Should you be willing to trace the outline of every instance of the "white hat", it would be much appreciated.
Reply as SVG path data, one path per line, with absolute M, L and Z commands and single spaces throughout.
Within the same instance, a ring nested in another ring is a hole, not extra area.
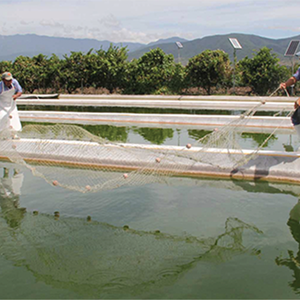
M 11 73 L 10 72 L 6 72 L 2 74 L 2 79 L 8 80 L 12 80 L 13 78 Z

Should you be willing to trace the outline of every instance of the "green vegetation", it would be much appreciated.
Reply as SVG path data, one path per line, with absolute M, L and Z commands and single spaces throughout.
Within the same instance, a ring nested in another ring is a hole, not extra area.
M 126 84 L 125 93 L 130 94 L 159 94 L 161 89 L 167 91 L 169 87 L 175 72 L 175 64 L 173 55 L 166 55 L 159 47 L 145 54 L 137 60 L 133 60 L 130 64 L 127 80 Z
M 159 47 L 144 54 L 138 59 L 134 59 L 129 63 L 128 58 L 128 51 L 126 47 L 118 47 L 111 45 L 107 51 L 102 49 L 95 51 L 91 50 L 86 53 L 80 52 L 72 52 L 61 59 L 54 54 L 49 58 L 42 54 L 33 57 L 23 56 L 17 57 L 14 62 L 8 61 L 0 61 L 0 72 L 10 71 L 19 81 L 25 92 L 32 93 L 36 92 L 84 93 L 84 89 L 88 88 L 93 90 L 104 89 L 108 93 L 139 94 L 164 94 L 175 95 L 196 93 L 209 94 L 217 93 L 224 94 L 233 84 L 232 80 L 233 68 L 227 53 L 221 50 L 206 50 L 190 59 L 186 66 L 176 63 L 172 54 L 165 54 Z M 286 66 L 280 66 L 278 57 L 268 48 L 264 47 L 253 54 L 252 58 L 246 57 L 239 61 L 235 73 L 235 87 L 252 89 L 248 93 L 260 95 L 266 95 L 278 87 L 279 83 L 285 80 L 290 76 L 291 72 Z
M 206 50 L 198 55 L 190 59 L 188 65 L 186 66 L 187 74 L 186 76 L 187 86 L 198 87 L 203 88 L 210 96 L 212 87 L 216 87 L 218 85 L 226 87 L 230 81 L 231 75 L 231 71 L 229 58 L 227 54 L 221 50 Z
M 288 77 L 287 68 L 279 65 L 279 60 L 276 55 L 271 53 L 271 49 L 264 47 L 252 58 L 246 57 L 238 63 L 238 67 L 240 71 L 241 84 L 250 86 L 253 92 L 260 95 L 265 95 L 276 89 L 284 78 Z

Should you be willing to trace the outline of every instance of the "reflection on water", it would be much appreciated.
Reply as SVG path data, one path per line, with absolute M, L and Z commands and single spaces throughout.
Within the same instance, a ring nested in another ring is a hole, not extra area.
M 211 131 L 205 130 L 188 130 L 189 136 L 196 140 L 202 139 L 205 136 L 210 133 L 211 133 Z
M 25 176 L 16 169 L 11 170 L 7 168 L 3 168 L 3 176 L 0 180 L 0 205 L 3 217 L 11 228 L 15 228 L 19 226 L 20 222 L 23 218 L 26 211 L 26 208 L 19 208 L 19 203 L 22 183 Z
M 232 181 L 236 186 L 240 187 L 245 191 L 253 193 L 258 193 L 279 194 L 288 194 L 296 197 L 299 196 L 300 192 L 300 187 L 291 185 L 281 184 L 272 183 L 267 181 L 265 182 L 260 182 L 259 180 L 255 181 L 239 180 L 233 179 Z
M 258 146 L 263 145 L 263 148 L 267 148 L 270 144 L 274 143 L 274 141 L 278 139 L 275 135 L 272 135 L 271 137 L 270 134 L 261 134 L 249 133 L 245 132 L 241 134 L 241 137 L 246 140 L 247 139 L 251 139 L 256 143 L 254 144 Z M 268 139 L 269 135 L 270 136 L 270 138 Z M 264 141 L 266 141 L 267 139 L 267 142 Z
M 34 106 L 30 105 L 26 106 L 22 105 L 18 105 L 19 110 L 33 110 L 56 111 L 60 111 L 81 112 L 104 113 L 125 113 L 148 114 L 185 114 L 198 115 L 207 114 L 207 110 L 191 109 L 176 109 L 154 108 L 132 107 L 111 107 L 103 106 L 98 107 L 90 106 L 91 107 L 83 106 L 75 107 L 69 106 Z M 232 115 L 241 114 L 242 111 L 215 110 L 210 110 L 210 114 L 223 115 Z M 267 112 L 263 115 L 273 115 L 273 112 Z
M 235 256 L 247 253 L 251 255 L 259 255 L 259 250 L 251 247 L 251 237 L 261 233 L 258 229 L 234 218 L 227 219 L 224 232 L 218 236 L 207 239 L 199 239 L 192 236 L 180 237 L 157 232 L 149 232 L 134 230 L 126 227 L 120 228 L 102 223 L 72 218 L 59 218 L 42 214 L 35 215 L 27 213 L 22 221 L 20 228 L 12 231 L 0 221 L 0 249 L 7 259 L 19 266 L 25 266 L 38 280 L 54 287 L 73 290 L 86 297 L 92 297 L 98 294 L 139 294 L 165 285 L 174 284 L 178 278 L 202 261 L 214 263 L 222 263 L 230 260 Z
M 290 216 L 288 221 L 287 224 L 294 239 L 298 244 L 298 251 L 295 255 L 292 250 L 287 250 L 289 258 L 283 258 L 280 256 L 275 259 L 276 264 L 280 266 L 286 266 L 293 271 L 293 276 L 294 280 L 291 282 L 289 282 L 289 286 L 298 294 L 300 294 L 300 199 L 299 199 L 297 204 L 294 206 L 290 212 Z
M 285 266 L 293 271 L 293 276 L 294 280 L 291 282 L 289 282 L 289 286 L 297 293 L 295 294 L 300 294 L 300 198 L 296 205 L 291 209 L 289 218 L 287 224 L 294 239 L 298 244 L 298 251 L 295 255 L 292 250 L 287 250 L 289 258 L 282 258 L 282 256 L 277 256 L 275 261 L 278 266 Z M 284 192 L 273 185 L 267 182 L 262 185 L 261 183 L 257 184 L 239 180 L 232 181 L 238 186 L 242 187 L 246 191 L 259 193 L 263 192 L 265 193 L 276 194 Z M 299 197 L 299 191 L 285 190 L 284 193 L 286 194 L 290 194 L 294 196 Z
M 188 143 L 196 144 L 194 143 L 213 131 L 212 130 L 202 129 L 197 130 L 195 129 L 162 128 L 147 128 L 127 127 L 107 125 L 75 125 L 83 128 L 94 135 L 114 142 L 131 143 L 149 143 L 161 145 L 165 144 L 172 145 L 184 146 Z M 294 142 L 291 133 L 287 138 L 286 134 L 281 134 L 272 135 L 264 145 L 263 143 L 270 135 L 270 133 L 250 133 L 240 131 L 242 132 L 235 132 L 235 140 L 239 143 L 242 148 L 251 149 L 255 149 L 262 145 L 263 149 L 277 150 L 290 152 L 295 150 L 296 151 L 299 146 L 299 142 L 295 135 Z M 37 123 L 23 122 L 23 126 Z M 201 144 L 196 146 L 202 146 Z
M 172 129 L 154 128 L 138 128 L 140 129 L 135 129 L 134 132 L 136 132 L 140 134 L 144 139 L 152 143 L 157 145 L 161 145 L 164 144 L 167 139 L 172 139 L 174 131 Z
M 25 177 L 19 170 L 6 168 L 1 169 L 0 186 L 0 249 L 1 257 L 15 266 L 17 275 L 19 269 L 25 269 L 34 279 L 56 290 L 69 291 L 81 298 L 146 298 L 168 287 L 176 288 L 183 278 L 187 278 L 197 271 L 198 283 L 190 286 L 191 290 L 186 296 L 190 293 L 194 299 L 203 281 L 210 280 L 210 286 L 218 286 L 210 276 L 209 272 L 202 274 L 205 269 L 212 270 L 221 265 L 234 267 L 231 272 L 237 272 L 241 278 L 249 276 L 251 269 L 250 264 L 259 264 L 263 262 L 263 257 L 269 255 L 266 249 L 268 233 L 263 229 L 235 216 L 226 216 L 225 224 L 212 234 L 206 235 L 207 229 L 215 223 L 199 226 L 198 236 L 187 234 L 172 234 L 158 230 L 154 231 L 135 229 L 128 226 L 116 226 L 87 217 L 68 217 L 56 211 L 51 214 L 42 212 L 26 212 L 26 208 L 20 208 L 21 188 Z M 245 191 L 259 195 L 271 194 L 275 198 L 277 194 L 286 194 L 295 197 L 300 195 L 300 186 L 283 184 L 256 182 L 205 179 L 201 180 L 177 179 L 182 184 L 191 184 L 199 188 L 204 186 L 235 191 Z M 280 266 L 287 266 L 293 273 L 293 281 L 289 282 L 289 290 L 300 293 L 300 199 L 296 206 L 291 210 L 288 225 L 299 249 L 295 255 L 292 250 L 288 250 L 288 259 L 277 255 L 272 256 L 272 264 L 276 267 L 275 263 Z M 219 276 L 229 278 L 233 274 L 225 273 Z M 287 286 L 286 277 L 282 283 Z M 104 197 L 99 192 L 99 198 Z M 255 283 L 250 287 L 255 289 Z M 167 203 L 172 206 L 174 202 Z M 212 208 L 217 209 L 213 203 Z M 231 282 L 231 287 L 236 285 Z M 248 264 L 242 264 L 246 260 Z
M 117 295 L 138 295 L 165 285 L 174 284 L 178 278 L 189 271 L 203 261 L 211 263 L 223 263 L 240 254 L 259 255 L 260 251 L 253 246 L 253 240 L 263 233 L 259 229 L 236 218 L 229 217 L 226 221 L 224 231 L 217 236 L 203 239 L 188 235 L 178 236 L 156 231 L 144 231 L 131 229 L 127 226 L 118 227 L 105 223 L 94 221 L 89 217 L 85 220 L 80 218 L 60 217 L 58 211 L 51 215 L 36 212 L 30 213 L 19 207 L 20 190 L 23 180 L 22 174 L 17 171 L 4 168 L 4 174 L 0 183 L 0 202 L 1 206 L 0 223 L 0 252 L 8 260 L 13 262 L 17 267 L 25 267 L 36 279 L 56 288 L 71 290 L 85 297 Z
M 99 137 L 112 141 L 126 142 L 128 138 L 128 133 L 129 129 L 125 127 L 119 127 L 107 125 L 94 126 L 92 125 L 82 125 L 81 127 L 83 128 L 92 134 Z
M 101 106 L 97 107 L 91 106 L 90 107 L 86 106 L 53 106 L 23 105 L 18 105 L 19 110 L 33 110 L 56 111 L 86 112 L 101 113 L 106 113 L 104 112 L 113 113 L 128 113 L 151 114 L 182 114 L 199 115 L 208 114 L 208 110 L 195 109 L 159 108 L 128 107 L 113 107 Z M 240 115 L 246 111 L 240 110 L 236 110 L 232 111 L 228 110 L 209 110 L 209 114 L 220 115 Z M 270 111 L 256 111 L 254 116 L 274 116 L 274 112 Z M 289 111 L 283 111 L 275 115 L 284 117 L 288 115 Z

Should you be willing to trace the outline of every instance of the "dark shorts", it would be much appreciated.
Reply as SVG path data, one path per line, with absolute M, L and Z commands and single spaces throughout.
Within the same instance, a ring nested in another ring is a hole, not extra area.
M 291 115 L 291 120 L 294 126 L 297 125 L 299 125 L 300 123 L 300 107 L 298 107 L 294 112 L 292 116 Z

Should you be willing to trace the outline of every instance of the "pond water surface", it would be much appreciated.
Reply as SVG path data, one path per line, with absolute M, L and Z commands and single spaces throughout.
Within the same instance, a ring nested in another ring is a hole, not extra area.
M 43 179 L 33 176 L 27 169 L 8 163 L 0 163 L 0 299 L 97 299 L 101 298 L 184 299 L 289 299 L 300 298 L 300 186 L 275 183 L 183 178 L 171 178 L 168 184 L 158 183 L 83 194 L 47 184 Z M 103 126 L 82 126 L 94 134 L 113 141 L 173 145 L 184 145 L 189 142 L 193 143 L 210 131 L 172 128 L 152 128 Z M 280 134 L 275 136 L 266 144 L 265 149 L 290 151 L 290 147 L 297 147 L 298 140 L 294 134 Z M 246 133 L 237 137 L 243 148 L 254 149 L 269 135 Z
M 174 178 L 170 185 L 152 184 L 136 187 L 125 187 L 109 191 L 82 194 L 49 185 L 43 179 L 32 176 L 28 170 L 22 169 L 14 174 L 14 165 L 1 163 L 1 169 L 0 228 L 0 264 L 1 298 L 19 299 L 50 298 L 178 298 L 182 299 L 219 298 L 297 298 L 300 292 L 300 228 L 299 223 L 300 217 L 299 186 L 270 183 L 222 180 Z

